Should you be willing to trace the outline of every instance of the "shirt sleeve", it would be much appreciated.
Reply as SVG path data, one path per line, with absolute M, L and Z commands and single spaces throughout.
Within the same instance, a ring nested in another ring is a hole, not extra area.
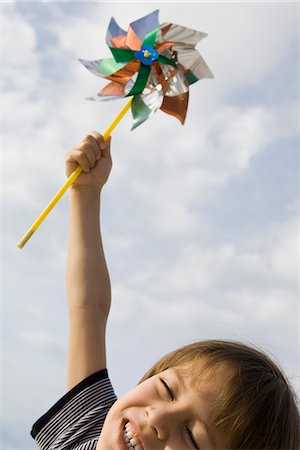
M 41 417 L 34 424 L 31 431 L 31 435 L 35 440 L 41 450 L 52 450 L 56 449 L 63 450 L 96 448 L 93 446 L 89 446 L 87 442 L 97 441 L 101 432 L 106 415 L 113 404 L 117 399 L 108 376 L 107 370 L 104 369 L 89 376 L 74 387 L 59 400 Z

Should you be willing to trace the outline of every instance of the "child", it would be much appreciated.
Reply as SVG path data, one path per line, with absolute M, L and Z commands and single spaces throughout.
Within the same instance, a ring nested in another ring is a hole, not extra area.
M 106 370 L 105 330 L 111 302 L 110 280 L 103 252 L 99 223 L 101 190 L 108 178 L 111 170 L 110 138 L 105 141 L 99 133 L 93 132 L 67 154 L 66 171 L 68 176 L 80 164 L 83 171 L 70 190 L 71 213 L 67 268 L 67 284 L 70 326 L 68 352 L 67 393 L 43 416 L 33 426 L 31 433 L 41 450 L 150 450 L 237 449 L 299 449 L 299 415 L 294 394 L 287 380 L 275 364 L 268 357 L 257 350 L 236 342 L 222 341 L 206 341 L 188 345 L 165 356 L 149 370 L 138 385 L 117 401 Z

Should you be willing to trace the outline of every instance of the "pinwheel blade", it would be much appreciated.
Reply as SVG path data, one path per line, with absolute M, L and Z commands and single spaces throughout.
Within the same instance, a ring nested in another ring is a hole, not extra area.
M 160 29 L 157 36 L 157 43 L 159 44 L 165 42 L 171 41 L 175 43 L 180 43 L 178 42 L 184 43 L 187 45 L 195 47 L 199 41 L 207 36 L 207 33 L 205 33 L 175 24 L 171 23 L 165 23 L 160 25 Z
M 99 92 L 98 96 L 103 96 L 107 98 L 108 96 L 112 97 L 116 97 L 117 96 L 120 98 L 125 97 L 125 86 L 119 83 L 113 82 L 112 82 L 107 85 Z
M 149 66 L 145 66 L 141 64 L 140 69 L 138 73 L 138 76 L 134 85 L 130 91 L 125 96 L 129 96 L 142 93 L 147 83 L 149 75 L 151 71 L 151 69 Z
M 155 89 L 152 90 L 148 90 L 151 92 L 145 94 L 139 95 L 134 96 L 132 104 L 132 113 L 134 120 L 133 127 L 132 125 L 131 131 L 137 127 L 147 120 L 159 109 L 160 109 L 163 102 L 164 97 L 162 91 Z
M 206 78 L 214 78 L 212 73 L 202 57 L 196 49 L 188 47 L 184 44 L 177 44 L 173 46 L 173 51 L 175 51 L 177 55 L 177 60 L 187 71 L 186 75 L 187 75 L 189 80 L 192 80 L 192 76 L 188 75 L 190 73 L 194 75 L 194 82 Z M 190 81 L 189 84 L 193 84 Z
M 119 47 L 124 47 L 125 43 L 126 35 L 126 31 L 121 28 L 117 23 L 113 17 L 112 17 L 109 24 L 106 36 L 106 42 L 109 47 L 116 47 L 121 48 Z
M 134 121 L 132 126 L 131 131 L 133 130 L 140 125 L 150 117 L 152 110 L 146 106 L 141 97 L 142 96 L 136 95 L 138 96 L 134 96 L 132 103 L 131 109 Z
M 164 112 L 177 118 L 181 123 L 183 125 L 185 121 L 187 113 L 188 104 L 189 96 L 189 92 L 186 92 L 186 93 L 171 97 L 169 96 L 165 96 L 163 102 L 163 103 L 160 109 Z
M 92 61 L 88 61 L 83 59 L 79 59 L 79 60 L 84 66 L 88 70 L 95 75 L 103 78 L 108 76 L 123 68 L 127 63 L 120 63 L 116 62 L 114 58 L 105 58 L 107 59 L 103 59 Z
M 126 45 L 130 48 L 137 50 L 139 49 L 147 34 L 151 33 L 155 29 L 159 28 L 159 24 L 158 17 L 159 10 L 156 10 L 151 13 L 135 21 L 130 24 L 126 40 Z M 140 45 L 134 48 L 133 45 Z

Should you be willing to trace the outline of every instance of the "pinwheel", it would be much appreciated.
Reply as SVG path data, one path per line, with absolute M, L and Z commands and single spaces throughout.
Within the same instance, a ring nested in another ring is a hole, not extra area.
M 168 114 L 175 116 L 184 124 L 187 111 L 190 85 L 203 78 L 213 78 L 212 73 L 195 47 L 195 45 L 208 34 L 171 23 L 158 24 L 158 9 L 148 15 L 131 23 L 127 33 L 111 18 L 106 37 L 106 41 L 114 57 L 92 61 L 80 60 L 83 65 L 95 75 L 111 81 L 97 95 L 89 98 L 93 100 L 108 100 L 133 96 L 131 107 L 134 122 L 132 129 L 136 128 L 159 109 Z
M 113 17 L 109 23 L 106 40 L 113 57 L 93 61 L 79 60 L 89 71 L 98 76 L 110 81 L 97 95 L 90 97 L 91 100 L 108 100 L 131 97 L 103 134 L 105 140 L 108 137 L 124 115 L 131 108 L 134 121 L 131 129 L 134 129 L 152 116 L 156 111 L 160 110 L 175 117 L 184 125 L 187 112 L 189 96 L 189 86 L 199 80 L 205 78 L 213 78 L 212 73 L 195 47 L 200 40 L 208 34 L 171 23 L 159 24 L 158 19 L 159 10 L 155 11 L 131 23 L 127 32 L 120 28 Z M 18 244 L 19 249 L 23 247 L 62 196 L 83 170 L 78 166 L 25 234 Z

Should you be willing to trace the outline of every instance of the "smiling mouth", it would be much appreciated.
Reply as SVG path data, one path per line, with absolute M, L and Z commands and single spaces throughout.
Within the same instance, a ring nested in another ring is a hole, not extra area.
M 133 433 L 129 422 L 127 422 L 124 427 L 124 431 L 123 436 L 125 443 L 129 450 L 143 450 L 143 449 L 138 443 L 137 439 L 134 435 Z

